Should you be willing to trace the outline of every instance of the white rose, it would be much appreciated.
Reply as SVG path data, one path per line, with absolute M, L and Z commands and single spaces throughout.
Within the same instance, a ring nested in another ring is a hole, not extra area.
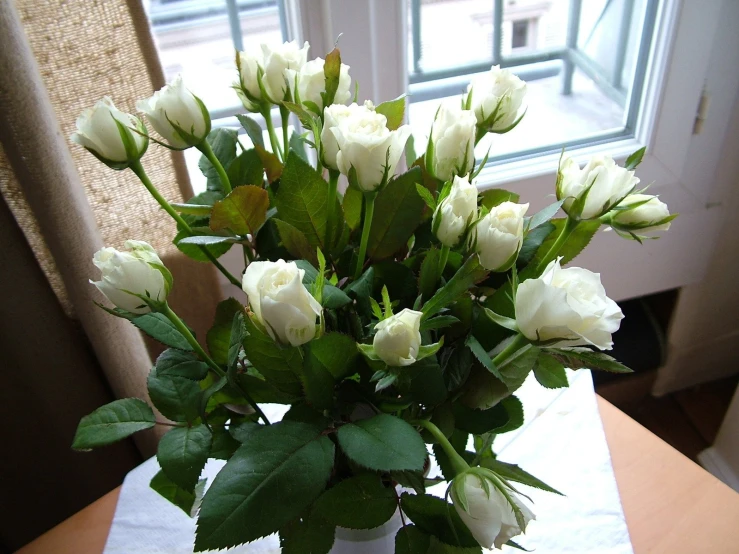
M 298 268 L 295 262 L 276 261 L 253 262 L 248 265 L 243 277 L 242 288 L 247 295 L 250 307 L 256 317 L 265 327 L 272 338 L 283 344 L 298 346 L 311 340 L 315 337 L 317 320 L 322 311 L 321 305 L 317 302 L 305 287 L 302 282 L 305 271 Z
M 515 300 L 516 321 L 521 332 L 531 341 L 550 341 L 554 339 L 562 339 L 553 346 L 592 345 L 602 350 L 610 350 L 613 344 L 611 335 L 619 329 L 620 321 L 624 317 L 619 307 L 614 301 L 607 297 L 599 275 L 585 269 L 574 267 L 562 269 L 558 258 L 548 265 L 541 277 L 524 281 L 517 288 Z
M 291 89 L 294 89 L 296 80 L 298 96 L 302 104 L 307 101 L 315 103 L 319 109 L 323 108 L 323 100 L 320 94 L 325 92 L 325 76 L 324 72 L 325 60 L 319 57 L 306 63 L 299 71 L 292 69 L 285 70 L 285 76 Z M 339 84 L 333 102 L 335 104 L 345 104 L 351 97 L 350 88 L 351 80 L 349 74 L 349 66 L 342 63 L 340 67 Z
M 327 107 L 324 111 L 324 121 L 321 133 L 321 141 L 323 160 L 323 164 L 331 169 L 338 170 L 336 159 L 339 149 L 338 143 L 332 129 L 337 127 L 342 122 L 356 112 L 368 113 L 372 110 L 366 105 L 359 105 L 353 103 L 348 106 L 340 104 L 334 104 Z
M 185 87 L 180 74 L 174 80 L 155 93 L 152 97 L 138 101 L 136 105 L 138 110 L 146 115 L 149 121 L 156 131 L 174 148 L 182 149 L 199 144 L 204 140 L 210 130 L 210 119 L 207 110 L 200 100 Z
M 433 143 L 433 161 L 431 171 L 440 180 L 447 181 L 456 175 L 466 175 L 472 170 L 475 160 L 474 150 L 476 131 L 476 116 L 471 110 L 463 110 L 459 107 L 458 102 L 446 102 L 441 105 L 434 121 L 430 139 Z
M 309 43 L 305 42 L 301 49 L 295 40 L 273 47 L 262 43 L 263 59 L 262 66 L 264 70 L 263 83 L 264 89 L 272 103 L 279 103 L 283 101 L 288 90 L 286 85 L 285 70 L 290 69 L 299 71 L 306 62 Z
M 132 128 L 145 133 L 146 129 L 138 118 L 117 109 L 110 98 L 106 96 L 97 102 L 93 108 L 85 109 L 76 121 L 77 132 L 73 133 L 70 138 L 74 142 L 83 146 L 96 154 L 106 162 L 121 163 L 138 160 L 145 152 L 148 146 L 148 137 L 131 130 Z M 128 153 L 119 128 L 116 121 L 125 127 L 133 150 Z
M 438 240 L 443 244 L 450 247 L 456 246 L 464 234 L 468 226 L 477 213 L 477 188 L 464 177 L 455 176 L 449 194 L 437 207 L 434 213 L 432 227 Z
M 261 56 L 258 56 L 248 51 L 242 51 L 237 54 L 237 68 L 240 82 L 233 84 L 239 98 L 247 111 L 256 112 L 260 111 L 260 107 L 256 104 L 262 98 L 258 80 L 258 74 L 261 67 Z
M 566 199 L 562 208 L 570 215 L 584 220 L 597 218 L 609 211 L 631 193 L 639 182 L 638 178 L 634 177 L 634 172 L 618 166 L 610 156 L 599 155 L 591 158 L 587 165 L 581 170 L 575 161 L 568 157 L 564 158 L 560 164 L 557 192 L 557 199 Z M 574 201 L 589 189 L 581 214 L 571 213 Z
M 632 194 L 618 205 L 619 209 L 612 212 L 612 226 L 618 230 L 648 232 L 665 231 L 669 229 L 671 217 L 668 206 L 653 195 L 637 194 Z
M 385 180 L 393 176 L 406 142 L 411 132 L 410 126 L 404 125 L 392 132 L 386 127 L 387 120 L 385 116 L 376 112 L 372 109 L 366 108 L 362 110 L 352 110 L 349 115 L 341 120 L 339 124 L 330 128 L 340 149 L 336 157 L 336 165 L 341 173 L 348 176 L 351 168 L 355 169 L 359 188 L 367 192 L 377 190 Z
M 159 302 L 165 301 L 168 293 L 167 284 L 161 271 L 151 264 L 163 266 L 162 262 L 152 247 L 146 242 L 129 240 L 124 244 L 131 252 L 121 251 L 108 247 L 103 248 L 94 254 L 93 263 L 101 272 L 101 280 L 96 282 L 90 281 L 114 304 L 119 308 L 137 314 L 143 314 L 151 311 L 149 307 L 139 298 L 135 295 L 145 296 Z
M 451 496 L 455 509 L 478 543 L 487 549 L 500 548 L 509 540 L 525 531 L 518 526 L 512 507 L 506 498 L 492 483 L 488 484 L 489 495 L 485 490 L 478 476 L 471 474 L 465 474 L 460 478 L 464 479 L 463 486 L 467 504 L 466 511 L 453 486 Z M 509 494 L 522 513 L 526 524 L 536 518 L 529 508 L 519 500 L 515 493 L 509 491 Z
M 524 216 L 530 204 L 517 204 L 513 202 L 506 201 L 492 208 L 475 226 L 471 235 L 470 240 L 474 245 L 482 266 L 491 271 L 505 271 L 514 263 L 523 241 L 523 230 Z
M 421 345 L 420 324 L 423 313 L 404 308 L 401 312 L 379 322 L 375 327 L 376 333 L 373 342 L 374 353 L 389 366 L 408 366 L 415 362 Z
M 468 94 L 472 94 L 471 107 L 476 116 L 478 125 L 489 131 L 496 132 L 504 132 L 518 119 L 521 106 L 526 93 L 526 83 L 506 69 L 501 69 L 497 66 L 493 66 L 490 71 L 474 78 L 468 87 Z

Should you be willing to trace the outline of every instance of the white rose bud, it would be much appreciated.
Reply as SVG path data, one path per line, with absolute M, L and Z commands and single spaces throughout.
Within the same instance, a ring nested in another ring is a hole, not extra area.
M 247 295 L 250 307 L 259 322 L 263 324 L 272 338 L 283 344 L 299 346 L 313 339 L 316 333 L 317 319 L 322 311 L 321 305 L 316 301 L 302 283 L 305 271 L 298 268 L 295 262 L 276 261 L 253 262 L 248 265 L 243 277 L 242 288 Z
M 239 77 L 239 81 L 233 84 L 238 96 L 247 111 L 256 112 L 261 111 L 258 103 L 262 98 L 258 80 L 258 73 L 260 69 L 261 56 L 258 56 L 248 51 L 243 51 L 237 53 L 237 68 Z
M 423 313 L 404 308 L 401 312 L 379 322 L 375 327 L 376 333 L 373 342 L 374 353 L 389 366 L 397 367 L 411 365 L 416 361 L 421 344 L 420 324 Z
M 509 540 L 525 531 L 518 526 L 513 509 L 507 499 L 491 482 L 488 486 L 489 494 L 483 487 L 479 477 L 468 473 L 458 478 L 464 479 L 463 485 L 467 506 L 466 511 L 453 486 L 451 496 L 455 509 L 478 543 L 488 549 L 496 548 L 500 549 Z M 531 510 L 511 491 L 510 496 L 522 513 L 526 524 L 535 517 Z
M 480 262 L 483 267 L 491 271 L 504 271 L 511 267 L 515 261 L 523 241 L 523 226 L 525 214 L 530 204 L 517 204 L 513 202 L 506 201 L 492 208 L 475 226 L 469 238 L 479 256 Z
M 656 196 L 643 194 L 632 194 L 618 205 L 619 209 L 612 212 L 611 225 L 617 230 L 627 232 L 637 231 L 642 232 L 650 232 L 665 231 L 669 229 L 673 218 L 670 213 L 667 205 L 661 201 Z
M 386 127 L 387 120 L 385 116 L 376 112 L 372 109 L 354 110 L 337 125 L 330 128 L 340 149 L 336 157 L 336 165 L 341 173 L 348 176 L 352 167 L 355 169 L 358 187 L 365 192 L 375 191 L 393 176 L 406 142 L 411 132 L 410 126 L 404 125 L 392 132 Z
M 434 213 L 432 227 L 438 240 L 443 244 L 450 247 L 456 246 L 462 238 L 468 226 L 477 213 L 477 188 L 464 177 L 455 176 L 449 194 L 437 207 Z
M 146 115 L 149 121 L 156 131 L 174 148 L 182 149 L 199 144 L 205 139 L 210 130 L 211 124 L 209 115 L 207 110 L 200 100 L 186 88 L 179 74 L 174 80 L 155 93 L 152 97 L 138 101 L 136 105 L 138 110 Z
M 607 296 L 599 275 L 585 269 L 574 267 L 562 269 L 558 258 L 548 265 L 541 277 L 527 280 L 520 284 L 516 292 L 515 303 L 516 319 L 519 329 L 531 341 L 547 341 L 562 339 L 553 346 L 568 346 L 591 345 L 603 350 L 611 350 L 613 343 L 611 335 L 619 329 L 623 315 L 618 305 Z
M 472 94 L 471 107 L 476 116 L 478 125 L 488 131 L 499 133 L 506 132 L 519 118 L 519 112 L 526 94 L 526 83 L 506 69 L 501 69 L 497 66 L 492 66 L 491 70 L 473 79 L 468 88 L 468 94 Z
M 72 141 L 85 147 L 105 163 L 120 168 L 127 167 L 129 163 L 140 159 L 147 149 L 149 140 L 146 134 L 146 129 L 140 119 L 117 109 L 110 98 L 106 96 L 97 102 L 93 108 L 85 109 L 76 122 L 77 131 L 70 136 Z M 142 135 L 131 129 L 135 129 L 144 134 Z M 124 126 L 122 130 L 118 125 Z M 125 139 L 123 133 L 127 135 Z
M 305 42 L 301 49 L 295 40 L 273 47 L 262 43 L 263 57 L 263 62 L 262 66 L 264 70 L 263 83 L 264 89 L 272 103 L 279 103 L 283 101 L 288 91 L 285 70 L 290 69 L 299 71 L 306 62 L 309 43 Z
M 440 180 L 447 181 L 456 175 L 467 175 L 473 168 L 475 160 L 474 150 L 476 131 L 476 117 L 472 111 L 461 109 L 457 102 L 444 102 L 439 109 L 432 126 L 431 139 L 433 146 L 433 160 L 431 170 L 432 174 Z
M 320 94 L 325 92 L 325 76 L 324 72 L 325 60 L 319 57 L 306 63 L 299 71 L 292 69 L 285 70 L 285 76 L 291 89 L 294 89 L 297 79 L 297 93 L 302 104 L 308 101 L 315 103 L 319 110 L 323 108 L 323 100 Z M 349 75 L 349 66 L 342 63 L 340 67 L 339 84 L 332 104 L 345 104 L 351 97 L 350 89 L 351 79 Z
M 336 159 L 339 149 L 338 143 L 332 129 L 337 127 L 346 119 L 356 112 L 366 113 L 372 111 L 365 105 L 359 105 L 353 103 L 348 106 L 340 104 L 334 104 L 327 107 L 324 111 L 324 121 L 321 133 L 321 143 L 323 160 L 323 164 L 331 169 L 338 170 Z
M 153 248 L 146 242 L 129 240 L 124 244 L 131 252 L 121 251 L 108 247 L 103 248 L 94 254 L 93 263 L 101 272 L 101 280 L 96 282 L 90 281 L 115 305 L 119 308 L 137 314 L 143 314 L 151 311 L 150 307 L 135 294 L 147 297 L 154 301 L 163 302 L 167 299 L 168 285 L 161 270 L 154 266 L 163 266 L 162 262 Z
M 557 196 L 559 200 L 566 199 L 562 207 L 570 216 L 585 220 L 598 218 L 612 209 L 634 190 L 640 179 L 634 177 L 634 172 L 618 166 L 610 156 L 599 155 L 592 158 L 584 168 L 580 169 L 576 162 L 568 157 L 563 159 L 560 166 L 558 179 Z M 587 192 L 584 205 L 580 213 L 574 213 L 573 204 Z

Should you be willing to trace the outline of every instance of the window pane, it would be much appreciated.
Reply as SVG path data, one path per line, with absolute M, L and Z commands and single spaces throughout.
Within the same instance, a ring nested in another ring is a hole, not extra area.
M 494 63 L 508 68 L 528 82 L 527 115 L 517 128 L 505 135 L 487 135 L 478 146 L 479 158 L 492 146 L 491 158 L 495 159 L 559 149 L 564 144 L 575 145 L 633 133 L 647 56 L 640 48 L 651 37 L 657 0 L 409 0 L 409 118 L 415 134 L 427 135 L 440 99 L 459 98 L 474 75 L 486 71 Z

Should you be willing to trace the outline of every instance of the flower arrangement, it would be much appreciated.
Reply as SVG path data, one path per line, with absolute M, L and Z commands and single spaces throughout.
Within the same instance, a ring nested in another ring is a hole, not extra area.
M 195 550 L 227 548 L 278 532 L 283 553 L 329 553 L 337 528 L 366 529 L 381 526 L 399 510 L 404 522 L 396 537 L 396 552 L 473 552 L 510 545 L 534 517 L 519 484 L 557 492 L 521 468 L 495 459 L 494 437 L 520 427 L 524 409 L 514 394 L 530 373 L 546 388 L 567 387 L 566 367 L 630 371 L 607 354 L 623 314 L 602 287 L 599 275 L 578 267 L 561 267 L 574 259 L 602 225 L 638 242 L 668 226 L 674 217 L 660 200 L 638 190 L 634 171 L 645 151 L 635 152 L 622 168 L 607 156 L 596 156 L 583 168 L 563 155 L 555 184 L 557 201 L 533 216 L 515 193 L 496 188 L 479 192 L 474 181 L 487 157 L 478 164 L 474 147 L 486 133 L 507 133 L 522 119 L 526 84 L 498 67 L 473 82 L 459 103 L 444 103 L 438 110 L 424 155 L 416 156 L 404 120 L 405 98 L 362 106 L 351 102 L 349 71 L 336 48 L 323 59 L 307 60 L 308 45 L 287 44 L 237 54 L 238 81 L 233 86 L 246 111 L 264 115 L 271 149 L 264 144 L 261 127 L 247 115 L 238 117 L 254 147 L 244 148 L 233 129 L 212 129 L 207 108 L 178 78 L 136 106 L 161 138 L 152 137 L 141 119 L 118 110 L 107 97 L 79 117 L 73 139 L 114 170 L 131 169 L 177 225 L 176 246 L 193 259 L 211 263 L 247 295 L 220 302 L 212 329 L 199 339 L 166 303 L 174 279 L 152 247 L 143 241 L 126 241 L 127 252 L 103 247 L 92 260 L 103 276 L 93 283 L 115 307 L 103 307 L 169 347 L 158 358 L 148 378 L 149 400 L 168 422 L 158 421 L 150 405 L 137 397 L 114 401 L 80 420 L 73 448 L 98 448 L 160 423 L 172 426 L 159 443 L 157 459 L 161 469 L 150 486 L 197 520 Z M 171 149 L 199 148 L 208 190 L 182 204 L 164 200 L 147 176 L 141 161 L 151 141 Z M 242 248 L 246 270 L 236 278 L 217 259 L 231 248 Z M 205 492 L 200 474 L 208 458 L 228 460 Z M 260 404 L 290 405 L 282 421 L 269 421 Z M 425 488 L 444 479 L 449 483 L 445 499 L 428 494 Z M 306 133 L 288 135 L 289 114 L 296 114 Z M 270 111 L 276 105 L 282 118 L 282 138 L 274 128 Z M 427 476 L 433 455 L 444 478 Z M 407 169 L 396 175 L 404 152 Z M 341 175 L 349 185 L 340 193 Z

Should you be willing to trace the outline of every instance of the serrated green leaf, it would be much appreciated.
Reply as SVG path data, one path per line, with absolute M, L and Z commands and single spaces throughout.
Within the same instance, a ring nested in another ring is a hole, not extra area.
M 430 298 L 436 290 L 439 279 L 439 267 L 441 256 L 440 250 L 432 246 L 426 253 L 422 262 L 419 274 L 419 291 L 424 298 Z
M 479 548 L 479 545 L 459 516 L 453 506 L 442 499 L 431 495 L 412 495 L 405 492 L 401 497 L 401 507 L 417 528 L 422 532 L 436 537 L 444 543 L 449 545 L 462 547 Z
M 206 483 L 205 479 L 199 481 L 193 491 L 184 490 L 171 480 L 161 470 L 150 480 L 150 487 L 164 498 L 184 511 L 190 517 L 194 517 L 197 503 L 202 497 Z
M 180 245 L 212 246 L 214 245 L 229 244 L 233 244 L 240 239 L 227 236 L 205 235 L 198 235 L 196 236 L 186 236 L 180 239 L 178 243 Z
M 519 201 L 519 195 L 500 188 L 493 188 L 484 191 L 480 194 L 481 198 L 481 205 L 488 209 L 488 210 L 506 201 L 515 202 Z
M 554 217 L 564 202 L 564 199 L 553 203 L 543 209 L 531 217 L 528 227 L 529 231 L 534 230 L 546 223 Z
M 256 121 L 247 115 L 237 114 L 236 117 L 246 132 L 247 135 L 255 146 L 260 145 L 258 146 L 264 147 L 263 129 Z
M 423 185 L 417 182 L 416 189 L 419 195 L 424 201 L 429 208 L 429 209 L 434 210 L 436 209 L 436 202 L 431 192 Z
M 564 366 L 560 361 L 543 351 L 538 357 L 533 369 L 536 380 L 544 387 L 550 389 L 563 388 L 569 385 Z
M 497 375 L 506 385 L 511 393 L 517 390 L 523 383 L 535 364 L 540 352 L 538 348 L 531 345 L 527 345 L 516 352 L 512 357 L 508 359 L 499 366 Z
M 304 234 L 296 228 L 288 223 L 278 219 L 273 219 L 279 233 L 280 238 L 283 245 L 293 257 L 306 260 L 312 264 L 317 264 L 316 250 L 311 246 Z
M 334 461 L 334 444 L 313 425 L 290 421 L 284 421 L 260 429 L 250 435 L 218 474 L 204 497 L 198 519 L 195 543 L 195 550 L 221 549 L 252 541 L 277 531 L 301 514 L 323 491 L 330 476 Z
M 398 129 L 403 123 L 405 113 L 406 99 L 406 95 L 402 95 L 393 100 L 384 102 L 375 107 L 375 111 L 385 116 L 387 120 L 386 127 L 392 131 Z
M 185 338 L 174 326 L 164 314 L 151 312 L 146 314 L 135 317 L 130 321 L 138 328 L 156 340 L 167 346 L 187 351 L 192 351 L 192 348 Z
M 509 423 L 510 417 L 505 407 L 500 403 L 486 410 L 472 409 L 458 402 L 453 405 L 453 412 L 455 419 L 455 424 L 458 429 L 471 434 L 479 435 L 490 432 L 498 432 L 495 430 L 503 428 Z
M 298 156 L 307 163 L 310 162 L 306 147 L 306 143 L 301 136 L 297 133 L 293 132 L 290 137 L 288 142 L 290 151 L 295 152 L 297 156 Z
M 448 393 L 441 368 L 437 360 L 436 356 L 430 356 L 404 368 L 403 373 L 411 378 L 410 391 L 414 400 L 428 406 L 435 406 L 445 401 Z
M 216 363 L 223 365 L 227 365 L 229 361 L 229 350 L 231 347 L 231 333 L 235 314 L 244 313 L 244 306 L 239 302 L 233 298 L 228 298 L 217 305 L 216 312 L 213 324 L 206 334 L 206 341 L 210 355 Z
M 391 256 L 406 245 L 408 240 L 422 220 L 425 203 L 416 190 L 416 184 L 421 183 L 422 176 L 420 168 L 413 168 L 392 180 L 376 197 L 374 215 L 371 226 L 367 249 L 368 256 L 374 260 L 378 260 Z
M 349 187 L 345 191 L 342 203 L 346 222 L 350 229 L 354 230 L 358 228 L 361 222 L 362 214 L 362 209 L 363 195 L 359 190 Z
M 459 319 L 453 316 L 449 315 L 442 315 L 430 319 L 424 320 L 421 325 L 420 329 L 421 331 L 438 329 L 447 327 L 454 324 L 459 323 Z
M 398 530 L 395 537 L 395 554 L 427 554 L 430 547 L 431 537 L 423 532 L 414 525 L 406 525 Z
M 344 453 L 354 462 L 364 467 L 378 471 L 400 471 L 405 470 L 418 471 L 423 468 L 427 454 L 424 442 L 418 432 L 410 425 L 401 419 L 387 414 L 380 414 L 368 419 L 346 424 L 340 427 L 337 434 L 339 444 Z
M 471 371 L 464 387 L 460 401 L 469 408 L 484 410 L 490 409 L 511 394 L 505 383 L 486 369 L 480 363 L 473 363 Z
M 334 48 L 330 53 L 326 55 L 324 66 L 325 88 L 324 107 L 334 103 L 335 95 L 338 89 L 339 83 L 341 64 L 341 58 L 339 48 Z
M 244 185 L 249 185 L 261 188 L 264 183 L 264 165 L 261 157 L 256 149 L 250 149 L 241 153 L 232 161 L 227 170 L 227 175 L 234 192 Z
M 209 454 L 213 435 L 204 423 L 190 427 L 175 427 L 168 432 L 160 439 L 157 452 L 157 460 L 162 470 L 169 479 L 184 490 L 193 490 L 198 481 Z
M 547 348 L 544 351 L 570 369 L 577 369 L 585 367 L 592 369 L 599 369 L 615 373 L 632 373 L 632 370 L 619 362 L 614 358 L 604 353 L 595 351 L 585 347 L 567 347 L 563 348 Z
M 518 268 L 522 268 L 529 264 L 535 255 L 542 243 L 555 230 L 555 226 L 552 222 L 547 222 L 528 232 L 525 237 L 516 262 Z
M 499 405 L 503 407 L 508 415 L 508 422 L 502 427 L 495 429 L 495 434 L 503 434 L 518 429 L 523 425 L 524 419 L 524 414 L 522 402 L 516 396 L 509 396 L 501 401 Z
M 236 157 L 237 130 L 218 128 L 211 131 L 206 139 L 212 149 L 215 156 L 219 161 L 223 167 L 227 169 Z M 208 181 L 206 186 L 208 191 L 224 192 L 216 169 L 204 154 L 200 159 L 198 166 Z
M 266 220 L 266 215 L 269 208 L 269 197 L 266 190 L 252 185 L 244 185 L 236 188 L 225 198 L 214 205 L 210 220 L 210 228 L 216 233 L 227 229 L 238 235 L 255 234 Z
M 217 237 L 204 235 L 200 236 L 200 244 L 192 242 L 194 238 L 187 231 L 179 231 L 173 239 L 173 244 L 184 254 L 195 261 L 204 262 L 210 262 L 210 260 L 202 251 L 201 246 L 206 248 L 214 258 L 218 258 L 227 252 L 234 245 L 230 237 Z M 186 238 L 189 242 L 183 242 Z
M 281 177 L 284 166 L 278 157 L 273 153 L 258 145 L 255 148 L 257 154 L 260 160 L 267 178 L 268 183 L 272 184 Z M 294 133 L 292 136 L 296 136 Z
M 136 398 L 127 398 L 114 401 L 99 408 L 81 419 L 73 441 L 72 448 L 78 450 L 85 450 L 107 445 L 123 439 L 139 431 L 153 427 L 155 423 L 155 418 L 152 408 L 145 402 Z
M 247 335 L 243 343 L 247 358 L 261 374 L 274 383 L 294 383 L 299 381 L 298 377 L 302 368 L 302 356 L 300 350 L 295 347 L 283 347 L 277 344 L 270 336 L 263 332 L 247 317 L 245 321 Z
M 147 382 L 149 397 L 156 408 L 166 417 L 174 421 L 183 422 L 192 422 L 200 416 L 200 403 L 202 396 L 202 391 L 197 382 L 189 378 L 170 375 L 158 375 L 155 368 L 150 372 Z
M 558 256 L 562 256 L 561 265 L 563 266 L 572 261 L 589 244 L 593 237 L 600 227 L 601 223 L 597 220 L 590 220 L 588 221 L 580 221 L 576 229 L 572 233 L 559 252 Z M 561 233 L 567 218 L 551 219 L 551 223 L 555 225 L 555 230 L 548 235 L 539 248 L 536 255 L 530 265 L 535 267 L 539 262 L 544 257 Z M 537 275 L 522 275 L 522 278 L 535 277 Z
M 330 523 L 334 525 L 352 529 L 369 529 L 378 527 L 390 519 L 395 512 L 397 507 L 395 490 L 391 487 L 384 485 L 379 475 L 371 474 L 364 474 L 341 481 L 328 490 L 315 502 L 314 509 L 317 514 Z
M 241 442 L 237 441 L 229 432 L 229 430 L 223 427 L 212 427 L 213 434 L 211 450 L 210 451 L 209 457 L 217 459 L 228 460 L 240 446 Z
M 155 364 L 157 375 L 185 377 L 197 381 L 204 379 L 208 372 L 208 366 L 191 354 L 180 350 L 170 348 L 164 351 L 157 359 Z
M 401 486 L 409 489 L 413 489 L 417 494 L 425 494 L 425 482 L 423 472 L 401 471 L 391 473 L 391 478 Z
M 627 170 L 633 170 L 642 162 L 644 155 L 646 151 L 646 147 L 642 147 L 627 157 L 624 165 Z
M 355 341 L 349 336 L 334 332 L 325 335 L 308 343 L 307 348 L 306 360 L 313 365 L 320 366 L 326 370 L 333 378 L 338 380 L 348 374 L 355 372 L 358 354 Z
M 316 516 L 311 515 L 300 520 L 293 521 L 280 530 L 280 545 L 282 554 L 328 554 L 334 543 L 335 527 L 329 523 Z
M 337 309 L 351 303 L 351 300 L 344 291 L 330 284 L 324 284 L 322 295 L 322 304 L 325 308 L 332 309 Z M 308 260 L 304 259 L 295 261 L 300 269 L 304 269 L 305 273 L 302 281 L 308 288 L 315 283 L 318 271 Z
M 204 205 L 185 203 L 169 203 L 173 208 L 180 213 L 189 215 L 209 217 L 212 209 L 212 205 Z
M 509 481 L 520 483 L 556 494 L 561 495 L 563 494 L 542 481 L 525 471 L 517 465 L 513 464 L 505 463 L 491 457 L 486 457 L 481 460 L 481 466 L 490 469 L 500 476 Z
M 228 368 L 231 368 L 235 366 L 237 362 L 240 350 L 242 347 L 243 341 L 246 336 L 246 330 L 244 322 L 245 312 L 241 311 L 233 317 L 227 357 Z
M 481 280 L 487 275 L 487 271 L 479 264 L 479 258 L 475 255 L 471 255 L 450 280 L 441 288 L 423 306 L 422 311 L 424 314 L 424 320 L 428 318 L 455 301 L 461 296 L 467 292 L 472 285 Z

